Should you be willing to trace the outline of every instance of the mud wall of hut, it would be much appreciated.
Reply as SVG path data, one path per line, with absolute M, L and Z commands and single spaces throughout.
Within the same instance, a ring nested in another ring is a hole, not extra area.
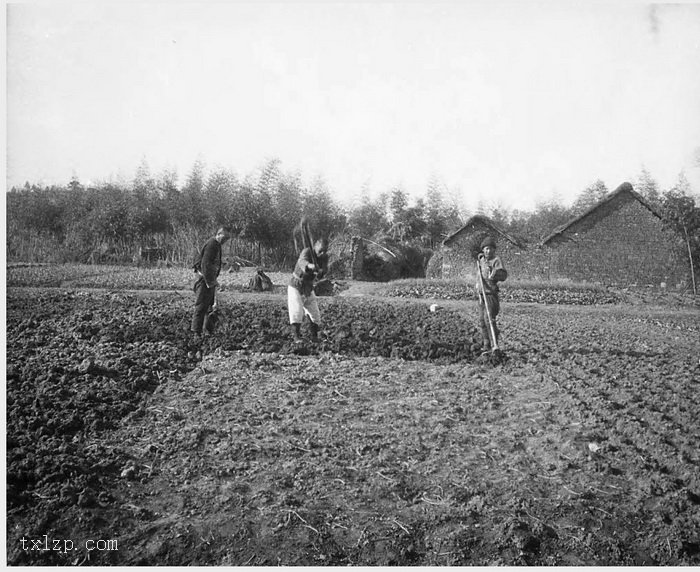
M 477 223 L 467 227 L 446 246 L 442 247 L 440 251 L 435 253 L 433 263 L 428 266 L 428 277 L 439 277 L 447 279 L 463 279 L 471 281 L 475 278 L 475 261 L 472 255 L 472 244 L 479 242 L 487 234 L 494 237 L 497 243 L 497 254 L 501 259 L 508 272 L 510 277 L 521 279 L 532 279 L 543 280 L 547 279 L 549 272 L 549 253 L 535 247 L 517 246 L 485 224 Z
M 549 252 L 535 247 L 520 247 L 501 239 L 498 243 L 497 254 L 501 259 L 508 272 L 509 277 L 524 280 L 547 280 L 549 275 Z M 455 241 L 448 247 L 443 247 L 438 256 L 441 261 L 441 275 L 439 276 L 435 272 L 435 277 L 440 277 L 450 279 L 466 279 L 471 280 L 475 278 L 475 262 L 468 247 L 468 238 L 464 238 L 465 245 L 462 240 Z

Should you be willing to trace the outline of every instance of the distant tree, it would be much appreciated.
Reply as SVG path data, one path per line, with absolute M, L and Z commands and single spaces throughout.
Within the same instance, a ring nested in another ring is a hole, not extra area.
M 218 168 L 211 173 L 207 178 L 203 191 L 203 197 L 204 209 L 207 221 L 206 225 L 210 230 L 222 226 L 231 226 L 235 219 L 234 211 L 236 207 L 237 179 L 234 173 L 228 169 Z
M 579 216 L 597 204 L 608 195 L 608 190 L 605 184 L 602 180 L 599 179 L 584 189 L 577 197 L 572 206 L 572 214 L 575 216 Z
M 388 217 L 391 222 L 389 233 L 393 240 L 404 241 L 411 241 L 418 240 L 422 242 L 426 237 L 427 232 L 426 211 L 425 201 L 421 198 L 416 200 L 415 204 L 409 206 L 409 199 L 405 191 L 399 187 L 395 187 L 390 191 L 388 205 Z
M 403 218 L 404 212 L 408 204 L 408 197 L 404 190 L 399 187 L 395 187 L 390 191 L 389 208 L 389 216 L 392 223 L 402 222 Z
M 261 169 L 260 175 L 258 179 L 258 190 L 261 192 L 273 193 L 275 190 L 281 177 L 281 160 L 277 158 L 272 158 L 265 163 Z
M 100 198 L 94 188 L 87 189 L 73 181 L 61 190 L 61 201 L 69 207 L 64 210 L 65 239 L 63 247 L 67 252 L 66 259 L 71 260 L 80 259 L 80 253 L 73 254 L 73 252 L 78 251 L 85 245 L 95 241 L 99 226 L 94 220 L 94 214 L 100 207 Z
M 262 247 L 269 249 L 276 247 L 278 235 L 275 229 L 277 218 L 273 205 L 273 194 L 269 186 L 260 182 L 260 174 L 256 176 L 247 176 L 239 187 L 237 195 L 238 201 L 234 221 L 240 237 L 257 245 L 258 257 L 259 262 L 262 263 Z
M 445 236 L 454 230 L 462 227 L 468 218 L 468 213 L 461 204 L 458 190 L 448 190 L 447 196 L 443 202 L 442 216 L 445 222 Z
M 506 228 L 511 234 L 521 237 L 527 242 L 537 242 L 543 239 L 550 234 L 557 227 L 569 221 L 572 217 L 572 211 L 564 206 L 561 202 L 559 198 L 554 198 L 537 204 L 534 212 L 518 211 L 514 211 L 511 216 L 511 220 Z
M 132 198 L 128 190 L 116 184 L 108 183 L 100 187 L 91 190 L 99 200 L 99 207 L 92 210 L 91 216 L 94 235 L 101 241 L 106 241 L 110 243 L 132 240 L 138 235 L 140 221 L 132 219 Z
M 657 181 L 653 178 L 648 170 L 643 166 L 639 175 L 635 181 L 633 187 L 653 208 L 658 209 L 662 207 L 662 198 Z
M 194 164 L 191 171 L 181 192 L 181 199 L 179 207 L 175 217 L 178 222 L 185 225 L 199 229 L 204 229 L 207 225 L 207 214 L 204 202 L 204 190 L 205 168 L 203 160 L 197 159 Z
M 170 222 L 165 201 L 162 197 L 155 179 L 151 174 L 145 156 L 137 168 L 133 182 L 133 189 L 131 205 L 131 218 L 136 227 L 139 239 L 143 241 L 147 237 L 167 232 L 170 227 Z
M 685 175 L 681 173 L 678 181 L 674 187 L 662 195 L 662 217 L 666 227 L 672 229 L 681 236 L 687 250 L 690 268 L 694 294 L 697 294 L 697 286 L 695 280 L 695 268 L 700 262 L 700 208 L 696 206 L 694 198 L 690 195 L 691 189 Z
M 181 193 L 178 184 L 178 175 L 176 170 L 172 168 L 165 168 L 156 180 L 156 191 L 161 198 L 165 199 L 168 204 L 177 202 Z
M 427 225 L 425 219 L 425 203 L 423 199 L 417 199 L 415 204 L 404 209 L 400 223 L 402 224 L 403 232 L 401 240 L 408 241 L 420 241 L 421 243 L 427 232 Z
M 294 227 L 298 224 L 301 218 L 304 206 L 304 191 L 299 173 L 279 175 L 273 195 L 273 205 L 269 205 L 274 211 L 274 229 L 279 247 L 282 251 L 291 253 L 291 247 Z
M 163 199 L 156 195 L 149 197 L 146 206 L 145 211 L 141 220 L 141 225 L 139 230 L 142 237 L 146 237 L 161 234 L 167 234 L 170 230 L 171 226 L 169 214 L 167 210 Z
M 177 184 L 178 176 L 175 169 L 165 168 L 156 179 L 156 193 L 159 199 L 163 209 L 167 215 L 167 223 L 166 221 L 167 232 L 172 232 L 174 223 L 184 217 L 179 214 L 184 208 L 182 205 L 182 194 Z
M 286 194 L 284 188 L 280 189 L 282 179 L 281 162 L 277 157 L 265 162 L 255 175 L 248 175 L 238 187 L 236 211 L 233 215 L 233 224 L 239 231 L 239 237 L 257 244 L 259 260 L 262 264 L 262 247 L 268 250 L 273 250 L 280 246 L 282 240 L 288 241 L 290 239 L 282 237 L 287 233 L 280 220 L 279 209 L 279 199 Z
M 433 175 L 429 180 L 426 192 L 426 199 L 424 211 L 425 228 L 424 237 L 424 244 L 434 250 L 441 242 L 446 237 L 449 225 L 448 220 L 448 211 L 447 206 L 444 200 L 441 188 L 442 186 L 437 176 Z
M 146 198 L 156 193 L 156 180 L 152 177 L 148 163 L 145 157 L 143 157 L 136 171 L 133 182 L 133 192 L 139 201 L 145 201 Z
M 511 214 L 509 223 L 505 228 L 509 233 L 520 238 L 524 241 L 527 241 L 529 237 L 526 237 L 525 232 L 528 223 L 533 215 L 533 213 L 529 211 L 517 209 L 514 209 Z
M 511 213 L 508 207 L 499 202 L 497 202 L 490 207 L 488 214 L 489 217 L 493 222 L 502 227 L 506 227 L 509 222 L 511 217 Z
M 389 235 L 392 240 L 400 242 L 408 242 L 415 241 L 422 242 L 427 233 L 427 225 L 425 221 L 425 201 L 419 198 L 414 205 L 405 207 L 398 216 L 394 217 L 393 221 L 389 229 Z
M 304 196 L 304 203 L 303 210 L 304 214 L 309 220 L 313 229 L 319 236 L 323 236 L 329 238 L 335 234 L 341 233 L 345 227 L 346 223 L 346 217 L 342 210 L 333 199 L 325 181 L 319 177 L 314 180 L 311 187 Z
M 381 196 L 376 200 L 372 200 L 366 191 L 361 194 L 359 203 L 350 211 L 348 218 L 348 228 L 351 233 L 365 238 L 369 238 L 383 231 L 388 225 L 385 206 L 386 202 L 386 197 Z
M 693 193 L 693 189 L 684 172 L 682 170 L 678 175 L 675 185 L 668 190 L 677 195 L 692 197 Z
M 65 222 L 64 217 L 66 205 L 58 189 L 26 184 L 22 189 L 12 188 L 6 197 L 6 209 L 8 226 L 13 223 L 13 228 L 20 230 L 28 229 L 37 234 L 45 235 L 49 234 L 61 240 L 63 235 Z
M 74 192 L 78 192 L 82 190 L 84 190 L 85 187 L 81 184 L 77 175 L 73 175 L 67 187 L 69 191 Z

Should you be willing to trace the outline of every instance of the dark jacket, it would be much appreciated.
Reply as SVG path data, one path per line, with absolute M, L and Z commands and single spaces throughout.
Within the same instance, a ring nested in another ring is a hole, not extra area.
M 214 283 L 220 274 L 222 263 L 222 250 L 221 245 L 215 237 L 211 237 L 202 248 L 199 263 L 195 265 L 195 270 L 201 273 L 207 285 Z
M 302 295 L 307 296 L 311 294 L 313 290 L 313 282 L 316 277 L 320 277 L 327 271 L 328 261 L 328 255 L 326 254 L 319 256 L 317 254 L 318 263 L 321 268 L 314 271 L 308 269 L 308 265 L 313 263 L 313 259 L 311 249 L 307 247 L 302 250 L 295 266 L 289 285 L 300 291 Z

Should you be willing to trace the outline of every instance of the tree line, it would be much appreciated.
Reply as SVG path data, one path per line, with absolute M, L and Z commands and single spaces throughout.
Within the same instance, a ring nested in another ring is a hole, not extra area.
M 373 198 L 366 189 L 360 189 L 351 207 L 338 203 L 321 177 L 305 186 L 299 173 L 285 171 L 279 159 L 268 160 L 258 172 L 239 178 L 231 169 L 217 168 L 208 173 L 203 161 L 197 161 L 181 185 L 174 170 L 166 170 L 155 177 L 144 160 L 131 180 L 84 185 L 75 176 L 66 186 L 29 184 L 11 189 L 7 195 L 7 261 L 48 262 L 131 262 L 142 248 L 157 248 L 174 264 L 188 264 L 197 248 L 220 226 L 228 226 L 233 234 L 231 251 L 245 261 L 273 268 L 289 267 L 294 262 L 293 229 L 303 215 L 307 217 L 317 235 L 330 237 L 332 244 L 348 245 L 352 236 L 359 236 L 379 244 L 408 246 L 430 252 L 438 248 L 445 237 L 461 227 L 471 215 L 436 176 L 428 181 L 424 195 L 412 201 L 403 188 L 393 187 Z M 601 180 L 596 180 L 579 193 L 570 207 L 555 199 L 541 203 L 532 211 L 515 210 L 502 205 L 479 205 L 476 212 L 488 216 L 507 232 L 525 243 L 535 244 L 555 228 L 586 211 L 611 192 Z M 635 189 L 685 241 L 692 259 L 700 263 L 700 211 L 688 181 L 682 173 L 673 187 L 663 191 L 644 167 L 638 177 L 632 181 Z

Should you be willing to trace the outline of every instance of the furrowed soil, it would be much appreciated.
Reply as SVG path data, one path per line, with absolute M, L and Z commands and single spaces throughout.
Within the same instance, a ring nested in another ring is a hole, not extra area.
M 319 345 L 290 343 L 284 294 L 220 293 L 223 321 L 217 333 L 196 347 L 187 338 L 192 292 L 133 292 L 98 290 L 9 288 L 7 294 L 7 563 L 19 565 L 700 565 L 700 362 L 700 310 L 619 304 L 583 306 L 503 303 L 500 321 L 505 361 L 497 365 L 481 360 L 475 302 L 440 301 L 437 312 L 429 312 L 430 300 L 389 299 L 363 295 L 319 299 L 324 322 Z

